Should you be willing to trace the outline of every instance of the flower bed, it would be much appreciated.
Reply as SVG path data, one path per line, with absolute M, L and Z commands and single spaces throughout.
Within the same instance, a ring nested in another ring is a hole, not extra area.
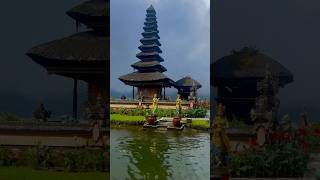
M 148 110 L 146 109 L 138 108 L 134 109 L 120 108 L 111 108 L 110 113 L 111 114 L 116 114 L 132 116 L 145 116 Z M 205 117 L 207 113 L 207 109 L 203 108 L 198 108 L 196 109 L 191 109 L 183 110 L 182 113 L 182 117 L 187 118 L 203 118 Z M 176 110 L 174 109 L 158 109 L 157 116 L 160 117 L 174 117 L 176 114 Z
M 249 139 L 247 142 L 250 148 L 242 151 L 230 152 L 230 162 L 229 166 L 232 177 L 239 178 L 294 178 L 303 177 L 307 170 L 307 165 L 310 159 L 310 153 L 320 153 L 320 127 L 317 123 L 310 126 L 305 128 L 293 129 L 286 131 L 274 131 L 270 133 L 267 139 L 268 144 L 263 148 L 259 148 L 255 139 Z
M 95 150 L 83 148 L 79 148 L 66 150 L 55 150 L 51 148 L 44 146 L 40 146 L 31 147 L 26 150 L 19 152 L 13 151 L 9 148 L 5 147 L 0 147 L 0 166 L 5 166 L 9 167 L 14 166 L 26 166 L 30 167 L 34 169 L 47 169 L 45 170 L 53 169 L 57 169 L 64 170 L 68 172 L 73 172 L 104 171 L 109 168 L 108 159 L 109 153 L 104 151 L 95 149 Z
M 268 145 L 263 151 L 249 150 L 241 152 L 234 152 L 230 154 L 230 164 L 231 176 L 237 178 L 242 177 L 251 178 L 272 178 L 276 177 L 280 178 L 282 177 L 289 178 L 302 177 L 307 166 L 308 158 L 308 154 L 304 150 L 302 145 L 296 142 L 291 142 L 289 143 Z

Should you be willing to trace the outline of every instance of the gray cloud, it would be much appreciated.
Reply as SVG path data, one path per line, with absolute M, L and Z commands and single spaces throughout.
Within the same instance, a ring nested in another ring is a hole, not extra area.
M 209 93 L 209 73 L 210 45 L 209 0 L 196 1 L 186 0 L 179 0 L 175 1 L 167 0 L 156 1 L 152 0 L 138 0 L 133 2 L 129 0 L 121 0 L 117 1 L 111 1 L 111 89 L 119 91 L 130 91 L 131 87 L 125 85 L 117 79 L 120 76 L 134 70 L 129 66 L 138 60 L 134 55 L 140 51 L 136 48 L 140 45 L 139 39 L 140 39 L 147 6 L 153 4 L 157 12 L 160 39 L 161 47 L 163 51 L 162 56 L 164 59 L 163 65 L 169 70 L 164 73 L 174 80 L 178 80 L 184 76 L 190 75 L 199 81 L 204 86 L 199 91 L 203 93 Z
M 78 0 L 64 1 L 53 1 L 31 0 L 25 1 L 12 0 L 1 2 L 0 11 L 0 20 L 1 24 L 0 35 L 0 81 L 1 85 L 0 92 L 0 111 L 6 111 L 15 113 L 26 116 L 30 116 L 35 107 L 39 102 L 43 102 L 53 111 L 54 115 L 59 114 L 72 112 L 72 80 L 60 76 L 50 75 L 40 66 L 36 64 L 29 58 L 25 54 L 27 50 L 36 45 L 56 39 L 64 37 L 75 33 L 75 22 L 65 14 L 66 11 L 82 1 Z M 80 83 L 80 94 L 83 103 L 85 92 L 85 84 Z

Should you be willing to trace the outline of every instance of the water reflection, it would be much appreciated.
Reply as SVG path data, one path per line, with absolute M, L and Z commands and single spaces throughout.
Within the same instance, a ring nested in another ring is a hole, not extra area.
M 209 179 L 209 133 L 199 133 L 194 131 L 174 132 L 147 130 L 143 130 L 140 128 L 129 128 L 125 129 L 111 129 L 111 179 Z

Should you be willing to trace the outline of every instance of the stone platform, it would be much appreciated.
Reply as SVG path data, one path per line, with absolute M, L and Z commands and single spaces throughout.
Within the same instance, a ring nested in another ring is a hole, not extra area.
M 157 120 L 155 125 L 150 125 L 146 122 L 143 126 L 143 128 L 149 128 L 158 129 L 171 130 L 175 130 L 179 131 L 183 130 L 185 125 L 183 124 L 179 127 L 174 127 L 172 123 L 173 122 L 166 119 L 159 119 L 161 120 Z

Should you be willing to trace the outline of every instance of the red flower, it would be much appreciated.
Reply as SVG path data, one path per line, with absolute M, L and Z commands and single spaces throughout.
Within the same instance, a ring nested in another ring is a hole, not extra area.
M 225 175 L 221 177 L 221 180 L 229 180 L 229 176 L 227 175 Z
M 290 138 L 292 137 L 290 133 L 289 132 L 285 132 L 283 135 L 283 139 L 287 141 L 292 139 Z
M 320 129 L 318 128 L 317 127 L 314 131 L 314 135 L 320 136 Z
M 303 148 L 306 153 L 309 149 L 309 146 L 305 141 L 303 144 Z
M 307 135 L 307 132 L 305 128 L 299 128 L 298 131 L 300 135 L 305 136 Z
M 248 142 L 246 143 L 249 144 L 251 146 L 257 146 L 258 144 L 256 139 L 254 138 L 249 138 Z
M 278 132 L 275 131 L 275 133 L 274 131 L 271 135 L 271 139 L 273 143 L 274 141 L 274 143 L 278 141 L 279 140 L 279 136 Z

